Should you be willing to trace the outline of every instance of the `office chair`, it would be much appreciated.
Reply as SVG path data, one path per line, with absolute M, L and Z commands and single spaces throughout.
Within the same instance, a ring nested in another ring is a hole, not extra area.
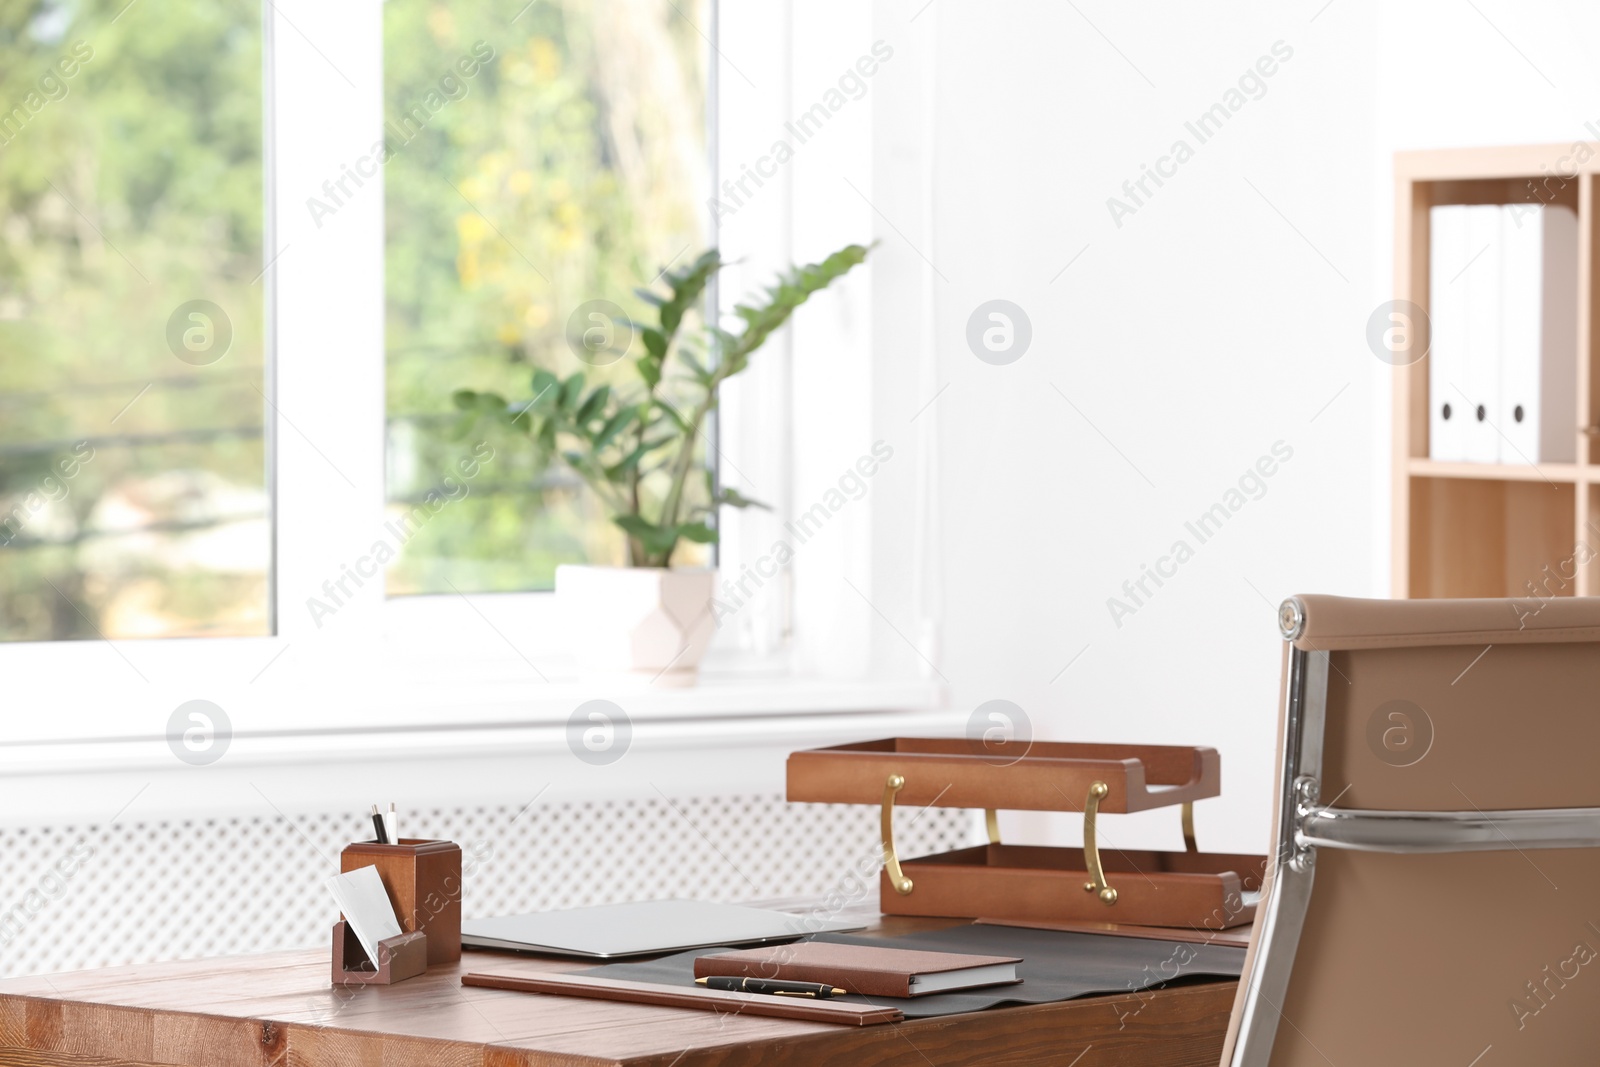
M 1301 595 L 1282 604 L 1279 621 L 1285 640 L 1272 855 L 1223 1054 L 1222 1067 L 1471 1067 L 1595 1065 L 1600 1053 L 1600 599 L 1379 601 Z

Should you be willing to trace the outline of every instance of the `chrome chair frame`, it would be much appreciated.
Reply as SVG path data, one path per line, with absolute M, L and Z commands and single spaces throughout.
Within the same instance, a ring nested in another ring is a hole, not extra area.
M 1378 811 L 1335 808 L 1321 804 L 1320 795 L 1330 662 L 1328 651 L 1305 651 L 1291 647 L 1286 692 L 1277 838 L 1272 859 L 1273 881 L 1256 917 L 1258 943 L 1248 971 L 1242 977 L 1246 992 L 1230 1067 L 1268 1067 L 1284 1002 L 1314 884 L 1316 849 L 1325 848 L 1396 854 L 1600 847 L 1600 808 L 1476 811 Z M 1288 642 L 1300 636 L 1304 626 L 1304 607 L 1296 597 L 1280 606 L 1279 628 Z

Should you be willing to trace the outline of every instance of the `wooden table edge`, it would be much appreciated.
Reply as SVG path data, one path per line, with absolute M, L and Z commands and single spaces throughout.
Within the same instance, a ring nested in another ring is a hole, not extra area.
M 396 1033 L 261 1016 L 235 1016 L 128 1005 L 98 1004 L 30 993 L 0 993 L 0 1067 L 233 1067 L 234 1061 L 205 1058 L 173 1059 L 152 1049 L 149 1059 L 104 1054 L 108 1049 L 75 1050 L 71 1035 L 40 1033 L 38 1045 L 28 1031 L 28 1006 L 46 1006 L 53 1017 L 69 1006 L 88 1006 L 131 1020 L 167 1021 L 212 1020 L 225 1029 L 255 1033 L 259 1055 L 250 1057 L 249 1067 L 329 1067 L 347 1061 L 317 1055 L 316 1038 L 400 1043 L 437 1052 L 425 1058 L 428 1064 L 479 1064 L 490 1067 L 749 1067 L 756 1065 L 849 1062 L 871 1063 L 876 1067 L 939 1067 L 1074 1062 L 1079 1067 L 1132 1063 L 1209 1067 L 1217 1062 L 1237 982 L 1225 978 L 1128 993 L 1092 995 L 1042 1004 L 1020 1005 L 864 1027 L 797 1022 L 806 1032 L 687 1048 L 676 1053 L 655 1052 L 618 1056 L 549 1051 L 507 1043 Z M 982 1043 L 1002 1035 L 1008 1049 L 998 1057 Z M 402 1063 L 384 1054 L 360 1060 L 395 1067 Z M 1192 1053 L 1174 1059 L 1173 1043 L 1192 1043 Z M 18 1005 L 24 1009 L 20 1035 L 13 1023 Z M 687 1009 L 670 1009 L 691 1016 L 704 1014 Z

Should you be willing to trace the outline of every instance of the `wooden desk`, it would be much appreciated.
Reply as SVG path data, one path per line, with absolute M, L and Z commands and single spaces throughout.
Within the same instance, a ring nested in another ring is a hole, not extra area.
M 443 967 L 394 986 L 334 990 L 329 983 L 329 950 L 124 967 L 0 982 L 0 1065 L 99 1067 L 564 1067 L 727 1067 L 849 1064 L 855 1067 L 1018 1067 L 1025 1065 L 1216 1067 L 1237 983 L 1222 980 L 1133 995 L 1106 996 L 860 1028 L 462 987 L 458 977 L 467 970 L 530 974 L 582 968 L 572 962 L 469 951 L 457 967 Z M 951 921 L 883 918 L 871 931 L 892 934 L 949 925 Z

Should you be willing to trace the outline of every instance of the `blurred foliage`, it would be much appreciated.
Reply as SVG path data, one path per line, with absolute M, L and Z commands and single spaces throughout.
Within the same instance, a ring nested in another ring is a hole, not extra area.
M 261 5 L 244 0 L 168 5 L 121 0 L 0 0 L 0 515 L 25 519 L 0 528 L 0 640 L 267 633 L 270 536 L 262 427 L 264 355 Z M 562 338 L 570 311 L 596 296 L 644 313 L 631 285 L 704 243 L 701 202 L 707 189 L 705 2 L 661 5 L 640 0 L 536 0 L 509 24 L 500 10 L 422 0 L 392 0 L 384 5 L 386 164 L 387 391 L 391 506 L 401 512 L 452 471 L 463 450 L 451 437 L 450 389 L 516 390 L 535 363 L 569 375 L 578 365 Z M 562 560 L 621 561 L 626 541 L 576 479 L 541 469 L 527 450 L 500 448 L 462 498 L 422 529 L 390 567 L 392 592 L 544 588 Z M 176 359 L 165 341 L 169 316 L 191 299 L 214 300 L 232 322 L 233 346 L 219 362 L 195 367 Z M 83 440 L 93 452 L 68 480 L 58 470 Z M 468 77 L 461 62 L 489 51 Z
M 210 0 L 205 4 L 127 6 L 127 0 L 0 0 L 0 524 L 0 594 L 0 640 L 267 632 L 269 543 L 262 426 L 263 302 L 260 285 L 263 224 L 261 11 L 254 1 Z M 205 367 L 176 359 L 166 341 L 168 317 L 194 298 L 214 301 L 230 319 L 234 338 L 226 356 Z M 68 479 L 60 473 L 81 440 L 93 453 Z
M 705 43 L 697 27 L 709 27 L 705 1 L 673 5 L 635 0 L 533 0 L 509 26 L 501 10 L 426 0 L 388 0 L 384 16 L 387 245 L 387 383 L 390 508 L 398 514 L 449 475 L 465 449 L 453 436 L 452 389 L 518 394 L 534 365 L 565 377 L 585 368 L 565 341 L 568 318 L 585 302 L 605 298 L 635 317 L 650 309 L 631 290 L 704 243 L 702 203 L 709 188 Z M 546 469 L 531 449 L 509 447 L 508 428 L 490 434 L 497 451 L 462 499 L 442 510 L 388 566 L 390 593 L 547 589 L 559 562 L 623 563 L 627 542 L 591 491 L 568 473 Z M 621 365 L 590 371 L 595 384 L 624 381 L 632 371 Z M 492 53 L 469 77 L 460 61 Z

